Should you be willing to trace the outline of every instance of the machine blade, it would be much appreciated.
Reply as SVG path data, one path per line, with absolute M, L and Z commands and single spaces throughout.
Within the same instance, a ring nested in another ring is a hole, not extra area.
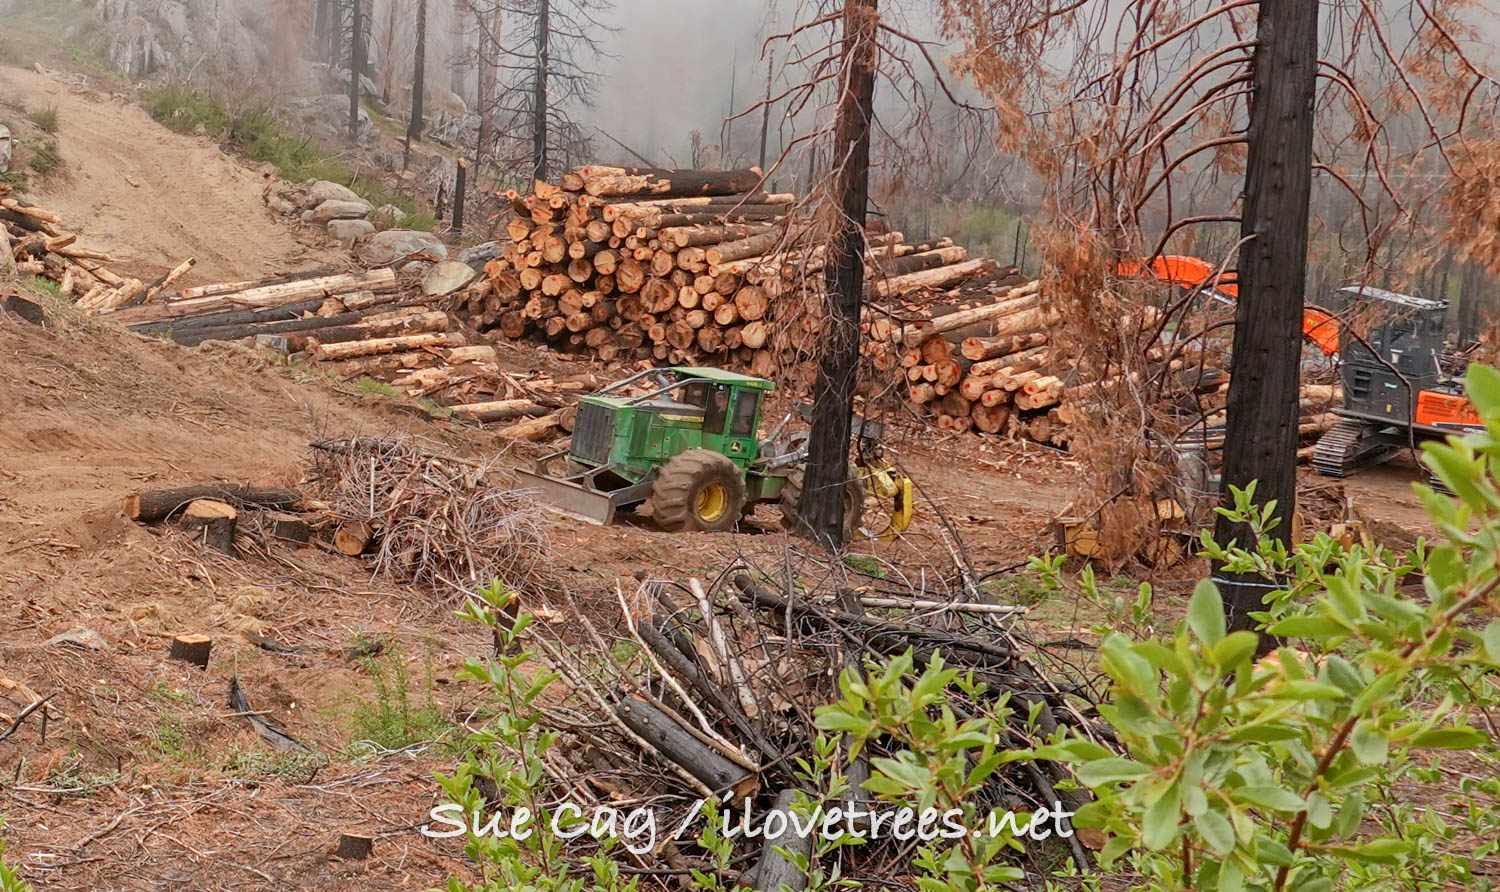
M 616 505 L 610 494 L 519 468 L 516 472 L 521 489 L 535 491 L 547 505 L 557 512 L 597 525 L 608 525 L 613 521 Z

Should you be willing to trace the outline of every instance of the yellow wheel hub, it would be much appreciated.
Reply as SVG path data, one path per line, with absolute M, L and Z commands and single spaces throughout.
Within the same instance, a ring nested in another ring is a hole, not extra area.
M 720 519 L 725 513 L 728 507 L 729 495 L 726 487 L 719 483 L 709 483 L 700 490 L 696 499 L 696 512 L 701 520 L 711 523 Z

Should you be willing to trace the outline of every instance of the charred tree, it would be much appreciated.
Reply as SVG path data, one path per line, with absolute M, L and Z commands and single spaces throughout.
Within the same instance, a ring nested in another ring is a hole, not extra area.
M 828 246 L 825 280 L 828 297 L 829 326 L 817 377 L 811 441 L 799 511 L 801 532 L 836 549 L 844 544 L 844 517 L 852 411 L 859 355 L 859 321 L 864 285 L 865 224 L 869 192 L 869 167 L 879 23 L 878 0 L 844 0 L 841 92 L 838 105 L 833 148 L 839 161 L 834 190 L 838 200 L 838 218 Z
M 1238 271 L 1239 282 L 1223 462 L 1221 501 L 1232 505 L 1229 488 L 1256 484 L 1255 501 L 1262 505 L 1275 501 L 1276 527 L 1268 534 L 1284 542 L 1289 541 L 1296 497 L 1301 329 L 1307 263 L 1308 231 L 1312 177 L 1316 75 L 1318 4 L 1299 0 L 1262 0 L 1259 7 L 1256 45 L 1252 61 L 1252 95 Z M 1249 613 L 1262 609 L 1263 595 L 1274 586 L 1259 576 L 1222 578 L 1226 614 L 1231 629 L 1254 629 Z M 1216 532 L 1219 542 L 1254 549 L 1251 530 L 1220 517 Z
M 536 48 L 536 61 L 533 79 L 532 136 L 532 156 L 533 178 L 545 180 L 548 174 L 548 95 L 547 91 L 550 62 L 551 28 L 551 0 L 538 0 Z
M 352 145 L 358 143 L 359 135 L 359 121 L 361 86 L 361 76 L 365 67 L 365 45 L 363 35 L 364 26 L 362 12 L 363 0 L 352 0 L 351 9 L 350 48 L 350 65 L 348 142 Z
M 427 9 L 427 0 L 417 0 L 414 66 L 411 105 L 407 137 L 410 142 L 421 142 L 424 123 L 424 107 L 427 29 L 428 22 Z

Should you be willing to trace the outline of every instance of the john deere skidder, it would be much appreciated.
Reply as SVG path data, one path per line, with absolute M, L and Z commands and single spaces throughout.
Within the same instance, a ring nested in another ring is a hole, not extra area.
M 678 367 L 646 370 L 580 400 L 570 448 L 541 458 L 534 471 L 519 471 L 523 486 L 537 491 L 561 512 L 601 525 L 611 523 L 618 510 L 649 502 L 650 516 L 668 531 L 732 529 L 758 502 L 780 501 L 784 524 L 795 523 L 807 450 L 807 433 L 787 431 L 790 415 L 763 439 L 758 434 L 764 397 L 775 388 L 771 381 L 709 368 Z M 880 424 L 855 418 L 860 460 L 845 491 L 846 542 L 859 529 L 868 485 L 879 497 L 895 501 L 889 526 L 881 535 L 904 531 L 911 515 L 911 481 L 880 459 Z

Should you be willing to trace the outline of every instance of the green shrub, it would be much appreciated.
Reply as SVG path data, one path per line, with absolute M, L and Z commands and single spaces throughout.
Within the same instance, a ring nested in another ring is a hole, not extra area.
M 4 863 L 3 858 L 0 858 L 0 892 L 31 892 L 31 887 L 21 879 L 15 871 Z M 3 856 L 5 845 L 4 840 L 0 838 L 0 856 Z M 0 818 L 0 830 L 4 829 L 4 821 Z
M 43 140 L 32 148 L 28 164 L 33 171 L 42 176 L 46 176 L 60 168 L 62 164 L 62 160 L 57 144 L 54 140 Z
M 434 702 L 430 666 L 425 679 L 425 692 L 421 705 L 413 704 L 411 688 L 413 677 L 411 668 L 402 657 L 398 646 L 392 645 L 384 648 L 376 655 L 362 658 L 361 663 L 371 675 L 375 688 L 373 700 L 357 705 L 352 714 L 353 735 L 357 743 L 372 744 L 379 749 L 394 750 L 418 743 L 440 741 L 453 729 Z
M 28 113 L 28 117 L 38 128 L 49 134 L 56 134 L 60 126 L 60 112 L 55 104 L 50 104 L 43 108 L 35 109 Z

